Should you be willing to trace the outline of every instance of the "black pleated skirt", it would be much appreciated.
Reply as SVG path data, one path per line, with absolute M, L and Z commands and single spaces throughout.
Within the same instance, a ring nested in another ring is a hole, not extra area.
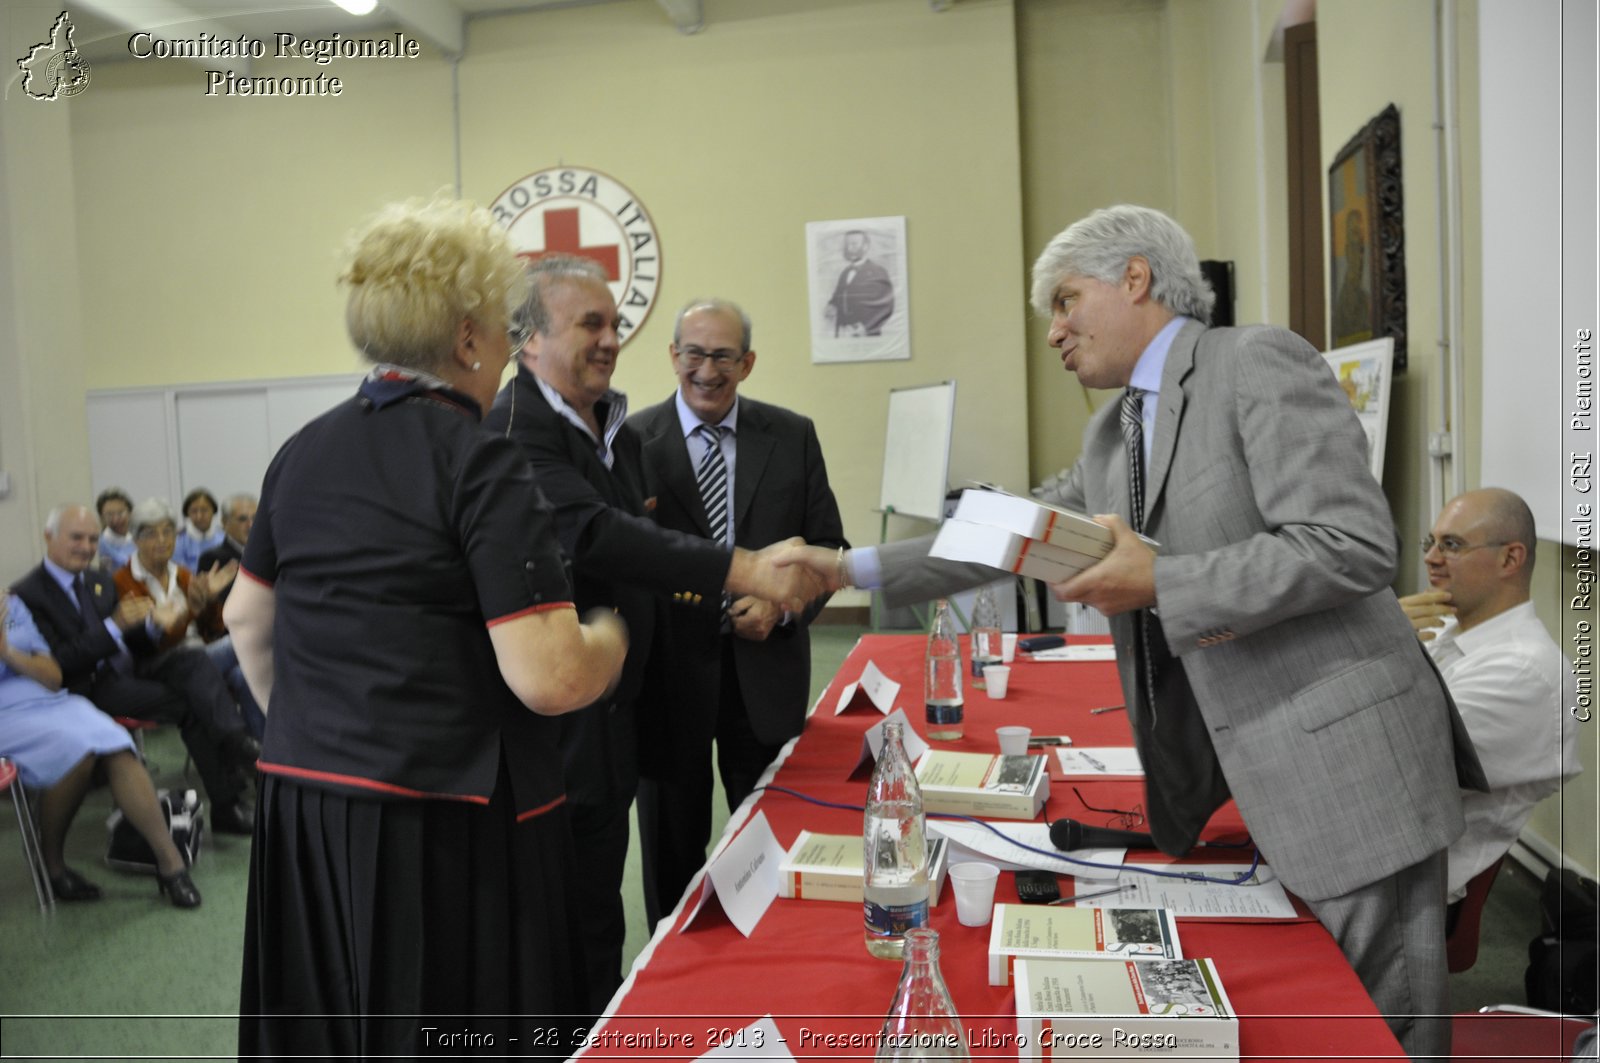
M 240 1058 L 346 1058 L 500 1054 L 560 1058 L 593 1017 L 583 1015 L 581 958 L 571 916 L 572 845 L 564 806 L 517 823 L 503 766 L 495 797 L 488 806 L 437 800 L 377 800 L 312 788 L 273 774 L 260 776 L 259 801 L 250 872 L 239 1026 Z

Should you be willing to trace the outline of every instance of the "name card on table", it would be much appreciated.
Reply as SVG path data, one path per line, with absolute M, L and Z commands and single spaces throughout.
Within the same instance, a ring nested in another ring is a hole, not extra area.
M 893 710 L 901 685 L 885 676 L 872 661 L 868 661 L 864 668 L 860 679 L 847 685 L 842 692 L 835 710 L 835 715 L 841 714 L 848 709 L 865 702 L 885 716 Z
M 902 724 L 902 739 L 908 758 L 913 764 L 930 748 L 915 730 L 903 709 L 897 709 L 865 732 L 857 760 L 846 776 L 854 776 L 864 764 L 876 761 L 881 752 L 883 741 L 883 729 L 888 722 L 897 721 Z
M 795 1061 L 794 1057 L 771 1015 L 771 1013 L 738 1030 L 721 1029 L 713 1032 L 720 1043 L 697 1059 L 702 1060 L 776 1060 Z
M 680 934 L 693 923 L 710 900 L 715 897 L 733 924 L 745 937 L 749 936 L 779 892 L 780 875 L 779 868 L 786 852 L 778 843 L 764 814 L 758 811 L 744 829 L 725 847 L 713 856 L 701 883 L 700 891 L 679 929 Z

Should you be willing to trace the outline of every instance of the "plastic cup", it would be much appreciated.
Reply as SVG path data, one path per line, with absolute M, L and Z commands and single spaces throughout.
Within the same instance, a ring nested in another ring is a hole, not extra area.
M 1002 663 L 1008 665 L 1014 661 L 1017 647 L 1018 633 L 1002 633 Z
M 1001 699 L 1005 697 L 1008 687 L 1010 666 L 997 664 L 987 666 L 984 671 L 984 675 L 986 683 L 986 691 L 990 699 Z
M 984 926 L 990 922 L 998 873 L 998 868 L 993 865 L 977 862 L 954 864 L 947 873 L 955 893 L 958 921 L 965 926 Z
M 1031 728 L 1024 726 L 1013 726 L 1000 726 L 996 731 L 1001 753 L 1005 755 L 1027 755 L 1027 744 L 1031 735 Z

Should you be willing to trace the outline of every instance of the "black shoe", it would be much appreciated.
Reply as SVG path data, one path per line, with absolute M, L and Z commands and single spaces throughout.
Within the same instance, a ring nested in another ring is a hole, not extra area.
M 258 740 L 242 730 L 225 735 L 221 745 L 222 751 L 233 767 L 253 776 L 255 772 L 255 767 L 261 753 L 261 746 Z
M 100 888 L 70 868 L 65 868 L 60 875 L 51 876 L 50 883 L 55 899 L 66 902 L 96 900 L 103 896 Z
M 199 907 L 202 901 L 201 895 L 190 878 L 187 869 L 181 869 L 169 876 L 157 874 L 158 893 L 169 898 L 174 907 L 182 909 L 191 909 Z
M 220 806 L 213 804 L 211 828 L 218 833 L 242 835 L 253 835 L 255 816 L 254 809 L 249 805 L 240 802 L 227 806 Z

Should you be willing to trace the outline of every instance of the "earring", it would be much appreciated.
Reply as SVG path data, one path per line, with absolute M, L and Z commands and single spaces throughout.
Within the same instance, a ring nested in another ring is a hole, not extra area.
M 476 361 L 472 362 L 471 371 L 476 372 L 481 369 L 481 362 Z

